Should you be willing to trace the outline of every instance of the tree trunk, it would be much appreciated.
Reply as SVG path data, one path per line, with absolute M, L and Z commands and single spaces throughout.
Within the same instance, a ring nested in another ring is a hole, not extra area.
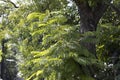
M 10 75 L 11 75 L 8 69 L 7 68 L 6 64 L 5 66 L 6 60 L 5 56 L 7 52 L 7 47 L 5 45 L 8 40 L 7 39 L 3 39 L 1 42 L 2 50 L 2 59 L 0 64 L 1 68 L 1 79 L 4 80 L 12 80 Z
M 6 80 L 5 75 L 5 56 L 6 50 L 5 45 L 5 41 L 4 38 L 1 42 L 2 50 L 3 55 L 2 53 L 1 67 L 1 78 L 4 80 Z
M 98 21 L 99 20 L 95 21 L 93 13 L 92 14 L 91 10 L 89 6 L 85 6 L 84 4 L 84 9 L 82 6 L 82 9 L 80 8 L 81 6 L 78 6 L 79 10 L 80 20 L 80 33 L 84 33 L 90 31 L 96 31 Z M 91 51 L 90 52 L 95 54 L 96 52 L 95 44 L 93 43 L 86 43 L 88 42 L 84 43 L 82 42 L 81 44 L 89 50 L 87 51 Z M 91 35 L 90 37 L 92 37 Z
M 106 5 L 104 1 L 102 1 L 96 2 L 96 6 L 91 6 L 93 7 L 90 6 L 88 1 L 80 0 L 73 0 L 76 4 L 78 8 L 78 10 L 80 17 L 80 33 L 84 33 L 90 31 L 96 31 L 97 25 L 99 21 L 105 12 L 108 6 L 109 5 Z M 95 54 L 96 52 L 96 48 L 94 43 L 82 43 L 83 46 L 87 48 L 90 52 Z M 107 2 L 109 3 L 112 1 L 110 0 Z M 95 36 L 93 37 L 92 35 L 91 37 L 95 38 Z
M 80 33 L 82 34 L 89 31 L 96 31 L 97 27 L 97 23 L 98 25 L 99 21 L 107 9 L 108 8 L 108 4 L 107 6 L 104 1 L 99 1 L 97 2 L 96 0 L 96 5 L 91 7 L 89 4 L 90 3 L 86 0 L 73 0 L 76 4 L 78 8 L 78 10 L 80 17 Z M 88 51 L 95 55 L 96 57 L 96 50 L 95 43 L 85 42 L 80 44 L 89 50 Z M 88 66 L 88 67 L 90 70 L 91 76 L 95 77 L 94 76 L 95 72 L 93 68 L 93 66 Z M 95 36 L 88 36 L 91 38 L 95 38 Z M 109 3 L 112 1 L 110 0 L 107 2 Z

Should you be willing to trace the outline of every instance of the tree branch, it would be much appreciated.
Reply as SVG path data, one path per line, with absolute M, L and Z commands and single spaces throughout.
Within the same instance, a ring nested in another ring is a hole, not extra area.
M 20 7 L 16 6 L 16 4 L 11 1 L 8 2 L 11 3 L 15 8 L 19 8 Z
M 16 8 L 20 8 L 17 6 L 16 5 L 16 4 L 10 0 L 8 1 L 9 0 L 4 0 L 2 1 L 10 3 Z
M 98 5 L 94 8 L 93 12 L 95 19 L 96 22 L 97 20 L 97 24 L 99 20 L 107 9 L 108 7 L 108 5 L 106 5 L 105 1 L 100 1 L 102 2 L 95 3 Z M 108 0 L 107 3 L 110 3 L 111 1 L 112 0 Z

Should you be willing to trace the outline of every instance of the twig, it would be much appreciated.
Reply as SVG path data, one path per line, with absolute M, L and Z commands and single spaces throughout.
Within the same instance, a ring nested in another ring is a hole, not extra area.
M 16 8 L 20 8 L 17 6 L 16 5 L 16 4 L 10 0 L 8 1 L 9 0 L 4 0 L 2 1 L 10 3 Z

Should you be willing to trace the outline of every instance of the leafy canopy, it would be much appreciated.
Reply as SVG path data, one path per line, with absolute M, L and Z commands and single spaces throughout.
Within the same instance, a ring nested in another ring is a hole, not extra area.
M 78 26 L 66 24 L 67 20 L 67 19 L 63 14 L 61 11 L 54 11 L 52 12 L 46 11 L 46 13 L 40 13 L 36 12 L 30 13 L 27 17 L 25 21 L 25 24 L 28 23 L 26 27 L 29 26 L 28 29 L 30 34 L 32 38 L 31 43 L 34 42 L 34 47 L 35 45 L 42 46 L 37 49 L 29 50 L 32 52 L 28 53 L 27 54 L 27 55 L 31 55 L 31 57 L 29 57 L 29 62 L 28 60 L 23 63 L 21 70 L 22 68 L 22 72 L 25 78 L 29 80 L 36 79 L 47 78 L 45 79 L 52 80 L 57 79 L 64 80 L 62 79 L 70 80 L 82 78 L 84 79 L 85 77 L 90 79 L 90 75 L 89 70 L 85 70 L 88 65 L 97 64 L 97 61 L 94 55 L 93 55 L 86 49 L 80 45 L 80 43 L 82 36 L 83 35 L 79 34 Z M 30 43 L 27 37 L 23 42 L 24 42 L 24 46 L 26 46 L 25 45 L 30 47 Z M 29 49 L 24 47 L 25 50 L 27 49 Z M 91 80 L 93 80 L 92 77 Z

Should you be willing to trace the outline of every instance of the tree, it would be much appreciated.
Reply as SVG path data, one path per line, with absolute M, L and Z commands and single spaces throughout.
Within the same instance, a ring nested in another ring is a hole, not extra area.
M 101 0 L 103 1 L 95 0 L 97 1 L 91 0 L 85 0 L 87 1 L 79 0 L 73 0 L 76 4 L 78 8 L 80 17 L 80 23 L 81 21 L 80 25 L 80 29 L 81 33 L 84 33 L 88 31 L 96 31 L 97 27 L 97 25 L 99 21 L 107 9 L 108 7 L 109 6 L 105 4 L 108 3 L 112 2 L 110 1 L 112 0 L 103 0 L 105 1 Z M 93 44 L 87 43 L 89 44 L 84 44 L 88 50 L 95 54 L 96 52 L 95 45 Z
M 15 48 L 16 46 L 14 45 L 17 45 L 13 43 L 14 41 L 12 39 L 13 35 L 11 29 L 8 24 L 9 23 L 8 16 L 12 10 L 13 12 L 16 7 L 17 9 L 17 7 L 12 1 L 8 1 L 2 0 L 0 2 L 0 7 L 1 11 L 0 16 L 1 17 L 0 24 L 0 35 L 1 33 L 0 40 L 0 50 L 2 54 L 1 57 L 2 58 L 0 64 L 0 77 L 4 80 L 13 80 L 17 75 L 17 71 L 16 64 L 17 66 L 16 62 L 16 58 L 15 56 L 17 52 L 17 48 Z
M 9 30 L 12 32 L 12 36 L 14 40 L 12 40 L 17 46 L 19 50 L 22 54 L 20 59 L 18 60 L 22 61 L 19 64 L 19 69 L 22 74 L 23 78 L 29 80 L 38 80 L 42 79 L 53 80 L 89 80 L 99 80 L 103 79 L 107 80 L 114 79 L 118 79 L 119 80 L 118 68 L 113 68 L 117 66 L 119 66 L 119 59 L 115 60 L 112 62 L 117 61 L 117 64 L 113 64 L 110 60 L 111 54 L 114 55 L 115 48 L 117 51 L 117 56 L 120 56 L 118 55 L 119 47 L 119 27 L 115 27 L 120 23 L 114 22 L 113 18 L 108 18 L 107 16 L 112 14 L 107 12 L 111 11 L 110 7 L 118 13 L 119 13 L 119 8 L 118 10 L 119 5 L 116 7 L 113 5 L 116 4 L 116 0 L 112 3 L 110 2 L 113 0 L 101 0 L 103 1 L 95 0 L 73 0 L 76 4 L 75 6 L 74 2 L 70 7 L 68 4 L 69 1 L 65 0 L 51 0 L 41 0 L 43 1 L 36 0 L 31 1 L 33 2 L 30 1 L 25 4 L 25 6 L 23 5 L 18 8 L 9 14 L 7 20 L 10 23 L 7 23 L 7 28 Z M 76 8 L 77 7 L 79 11 L 77 14 Z M 5 23 L 1 25 L 6 26 Z M 112 28 L 114 24 L 115 28 Z M 55 6 L 59 4 L 61 5 L 57 6 Z M 116 18 L 116 22 L 117 20 L 119 18 Z M 94 46 L 97 44 L 97 47 Z M 109 45 L 114 45 L 115 46 L 111 46 Z M 116 14 L 114 14 L 115 18 Z M 105 23 L 109 23 L 109 25 L 107 24 Z M 113 65 L 112 67 L 109 65 Z M 110 24 L 113 23 L 113 25 Z M 106 74 L 108 75 L 103 75 Z
M 89 54 L 89 52 L 80 45 L 77 45 L 77 43 L 79 44 L 80 35 L 78 31 L 79 27 L 72 24 L 71 25 L 67 24 L 68 21 L 65 16 L 67 15 L 60 11 L 56 12 L 51 11 L 50 13 L 49 11 L 45 13 L 33 13 L 28 15 L 27 20 L 21 20 L 26 22 L 23 24 L 25 27 L 20 28 L 22 29 L 21 33 L 23 35 L 21 36 L 23 44 L 24 46 L 21 45 L 22 49 L 22 52 L 24 56 L 26 61 L 25 62 L 23 65 L 21 69 L 22 69 L 25 80 L 26 78 L 31 79 L 38 79 L 43 77 L 44 78 L 49 78 L 52 76 L 56 76 L 50 79 L 54 79 L 58 77 L 57 76 L 58 74 L 56 69 L 51 67 L 50 66 L 51 63 L 54 63 L 54 58 L 56 63 L 57 62 L 58 64 L 62 63 L 58 60 L 63 61 L 63 64 L 60 64 L 62 65 L 66 67 L 65 69 L 62 69 L 64 67 L 60 67 L 59 65 L 53 64 L 53 66 L 62 68 L 61 69 L 61 71 L 60 73 L 62 77 L 61 78 L 67 79 L 67 76 L 65 76 L 65 70 L 68 74 L 70 69 L 71 72 L 71 74 L 69 74 L 71 77 L 68 79 L 72 78 L 73 79 L 81 78 L 79 76 L 84 79 L 86 76 L 86 79 L 89 78 L 93 79 L 90 77 L 89 68 L 86 67 L 86 65 L 89 65 L 96 64 L 97 61 L 94 56 L 95 55 Z M 49 63 L 43 63 L 43 68 L 42 66 L 41 69 L 38 65 L 35 65 L 36 63 L 43 62 L 42 60 L 41 62 L 42 55 L 43 55 L 46 54 L 45 56 L 46 58 L 49 57 L 49 56 L 46 55 L 52 53 L 54 53 L 50 55 L 51 56 L 57 55 L 55 56 L 57 57 L 51 57 L 48 60 L 44 59 L 47 61 L 51 60 L 50 61 Z M 71 68 L 67 70 L 66 70 L 69 64 L 70 65 L 69 61 L 73 61 L 73 65 L 74 65 L 73 69 L 71 71 Z M 41 70 L 47 65 L 49 65 L 49 66 L 45 68 L 44 73 L 45 76 L 40 76 L 42 71 Z M 75 37 L 73 37 L 73 42 L 71 38 L 70 42 L 68 39 L 71 37 L 72 33 Z M 58 52 L 60 52 L 59 56 L 61 57 L 60 59 L 58 58 L 57 53 Z M 32 57 L 36 55 L 40 55 L 40 56 L 34 58 Z M 61 40 L 59 36 L 64 36 L 66 37 L 61 38 Z M 56 72 L 52 72 L 52 74 L 50 74 L 53 69 Z M 66 48 L 62 45 L 66 44 Z M 29 54 L 29 53 L 33 52 L 33 55 Z M 72 57 L 76 54 L 76 58 Z M 71 31 L 68 32 L 66 31 L 67 29 Z M 53 38 L 55 37 L 52 38 L 52 35 L 57 37 Z M 56 46 L 53 48 L 51 48 L 51 46 Z M 48 77 L 46 74 L 46 73 L 50 75 Z M 34 65 L 33 67 L 29 66 L 31 65 Z M 51 68 L 50 69 L 52 70 L 46 70 L 47 69 Z M 76 49 L 72 49 L 73 46 L 73 48 L 75 47 Z M 62 51 L 61 49 L 66 49 Z M 76 68 L 76 69 L 74 72 L 73 70 Z M 80 69 L 83 69 L 83 71 L 81 71 Z M 30 26 L 29 29 L 27 26 Z M 57 52 L 56 49 L 56 48 L 58 48 Z M 65 57 L 65 61 L 64 62 L 64 57 Z M 75 74 L 72 74 L 73 71 Z M 58 29 L 60 26 L 60 30 Z M 33 50 L 37 50 L 36 51 L 32 51 Z M 78 69 L 80 71 L 78 73 Z M 17 25 L 20 26 L 22 26 L 21 25 Z M 30 34 L 31 32 L 32 34 L 32 35 Z M 30 35 L 30 37 L 27 36 Z M 26 65 L 24 65 L 24 64 L 28 64 Z M 73 26 L 75 27 L 70 27 Z M 76 37 L 75 35 L 76 32 Z M 45 52 L 48 51 L 47 53 Z M 84 53 L 86 54 L 81 54 Z M 86 57 L 81 57 L 84 56 Z M 83 64 L 82 62 L 83 59 Z M 41 26 L 41 30 L 40 28 Z M 74 32 L 75 30 L 75 34 Z M 68 38 L 67 36 L 68 34 Z M 71 51 L 73 50 L 73 52 Z M 41 52 L 42 54 L 41 56 Z M 75 58 L 75 62 L 74 60 Z M 39 74 L 39 78 L 38 76 Z M 30 24 L 27 24 L 28 23 Z M 69 43 L 66 43 L 67 42 Z M 40 44 L 41 43 L 43 44 Z M 53 52 L 54 51 L 56 52 Z M 69 58 L 66 58 L 67 57 Z M 90 60 L 92 61 L 89 61 Z M 79 68 L 78 67 L 79 65 Z M 87 68 L 84 68 L 85 67 Z M 25 71 L 26 70 L 28 71 Z M 31 71 L 32 70 L 34 71 Z M 86 72 L 87 71 L 89 72 Z

